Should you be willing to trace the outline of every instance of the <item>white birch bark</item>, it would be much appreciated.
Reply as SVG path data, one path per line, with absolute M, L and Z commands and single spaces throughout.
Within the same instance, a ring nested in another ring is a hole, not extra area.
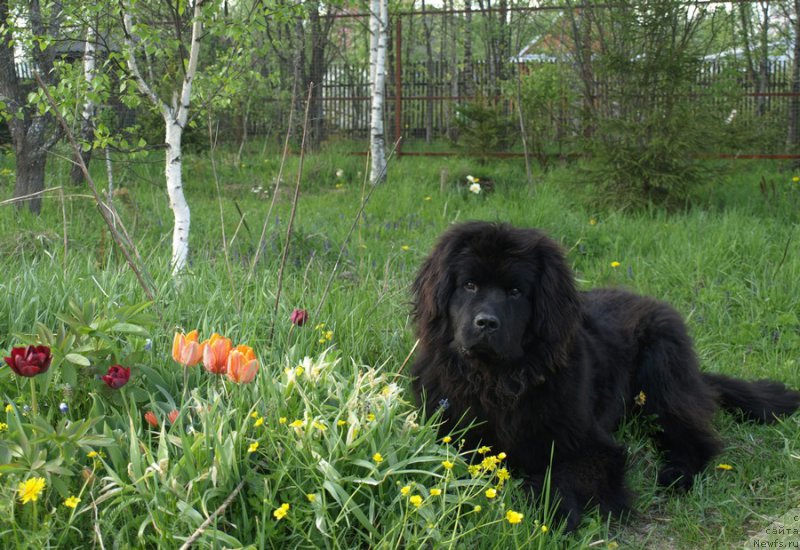
M 96 63 L 96 46 L 95 41 L 96 39 L 95 30 L 90 24 L 87 29 L 83 64 L 84 78 L 87 85 L 87 94 L 82 110 L 82 125 L 91 125 L 95 112 L 96 107 L 94 102 L 91 98 L 91 91 L 95 75 Z
M 174 90 L 170 105 L 161 100 L 141 75 L 136 60 L 133 39 L 133 22 L 130 12 L 124 12 L 124 22 L 126 29 L 126 61 L 141 93 L 147 97 L 160 111 L 165 123 L 166 163 L 165 173 L 170 206 L 173 212 L 174 222 L 172 245 L 172 260 L 173 276 L 179 275 L 186 265 L 189 251 L 190 209 L 183 192 L 181 147 L 182 135 L 188 119 L 192 86 L 197 70 L 201 34 L 202 30 L 201 11 L 202 0 L 196 0 L 194 4 L 190 52 L 189 57 L 180 91 Z
M 388 28 L 388 9 L 387 0 L 371 0 L 370 18 L 371 40 L 370 59 L 372 91 L 370 145 L 371 151 L 371 171 L 370 178 L 373 185 L 382 182 L 385 178 L 386 155 L 385 150 L 384 109 L 384 101 L 386 70 L 386 52 Z

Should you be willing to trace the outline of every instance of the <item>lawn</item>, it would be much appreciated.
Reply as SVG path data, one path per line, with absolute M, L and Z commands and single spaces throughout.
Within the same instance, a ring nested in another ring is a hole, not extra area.
M 196 538 L 195 547 L 438 547 L 505 548 L 515 547 L 676 548 L 742 545 L 780 516 L 800 505 L 800 414 L 770 427 L 738 423 L 723 413 L 716 419 L 726 445 L 722 454 L 686 495 L 656 489 L 656 459 L 646 418 L 624 425 L 619 432 L 630 447 L 629 483 L 637 492 L 635 515 L 618 522 L 589 512 L 578 532 L 565 536 L 549 517 L 549 503 L 532 502 L 512 475 L 506 480 L 500 448 L 483 453 L 437 439 L 434 422 L 419 417 L 410 395 L 404 365 L 415 343 L 409 313 L 409 283 L 440 231 L 458 220 L 485 219 L 542 227 L 564 245 L 581 287 L 622 286 L 672 302 L 686 316 L 704 369 L 749 378 L 771 377 L 800 388 L 800 258 L 797 253 L 800 188 L 778 165 L 730 164 L 697 191 L 690 206 L 669 212 L 655 207 L 636 211 L 597 205 L 575 165 L 560 166 L 527 184 L 521 159 L 477 164 L 466 158 L 406 158 L 391 160 L 388 183 L 373 190 L 364 184 L 365 159 L 331 148 L 307 159 L 282 284 L 279 279 L 298 161 L 289 160 L 274 208 L 266 219 L 280 163 L 278 155 L 260 156 L 260 147 L 238 162 L 228 149 L 185 156 L 185 191 L 192 210 L 190 268 L 178 282 L 169 275 L 171 222 L 159 155 L 117 160 L 114 202 L 158 292 L 151 304 L 113 242 L 86 191 L 67 184 L 68 166 L 51 158 L 49 185 L 65 189 L 48 195 L 38 219 L 4 205 L 0 219 L 0 349 L 6 357 L 13 346 L 48 344 L 54 357 L 48 373 L 28 379 L 0 367 L 0 540 L 4 547 L 177 547 Z M 172 359 L 173 334 L 198 329 L 202 341 L 216 332 L 254 349 L 261 368 L 252 383 L 235 383 L 200 366 L 182 367 Z M 129 383 L 115 390 L 100 379 L 114 363 L 130 369 Z M 8 155 L 0 171 L 0 201 L 12 196 L 14 158 Z M 493 193 L 472 194 L 463 186 L 468 174 L 493 182 Z M 310 319 L 300 327 L 289 322 L 294 308 L 307 309 Z M 97 165 L 96 178 L 101 185 L 105 169 Z

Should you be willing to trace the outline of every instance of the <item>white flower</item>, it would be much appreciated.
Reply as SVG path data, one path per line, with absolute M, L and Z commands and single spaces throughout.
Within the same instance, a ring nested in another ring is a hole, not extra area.
M 467 182 L 471 184 L 475 184 L 475 183 L 479 182 L 479 179 L 474 177 L 471 175 L 467 175 L 466 178 Z
M 341 179 L 344 175 L 344 171 L 341 169 L 337 169 L 335 173 L 337 179 Z
M 481 190 L 481 188 L 480 184 L 476 182 L 477 183 L 472 183 L 469 187 L 469 192 L 473 193 L 474 194 L 480 194 Z

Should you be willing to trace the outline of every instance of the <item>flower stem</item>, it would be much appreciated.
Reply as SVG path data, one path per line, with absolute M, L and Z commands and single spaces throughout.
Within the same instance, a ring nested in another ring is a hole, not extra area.
M 36 416 L 38 413 L 38 408 L 36 396 L 35 385 L 35 377 L 30 378 L 31 392 L 31 408 L 33 416 Z

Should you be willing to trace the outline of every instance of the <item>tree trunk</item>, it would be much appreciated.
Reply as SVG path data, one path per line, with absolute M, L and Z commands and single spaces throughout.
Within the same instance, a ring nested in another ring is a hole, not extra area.
M 41 144 L 31 146 L 27 139 L 23 139 L 23 146 L 16 146 L 16 177 L 14 195 L 15 199 L 43 191 L 45 187 L 45 172 L 47 153 L 46 149 L 41 148 Z M 40 215 L 42 202 L 41 194 L 40 194 L 15 204 L 18 210 L 27 204 L 30 212 L 36 215 Z
M 87 95 L 84 102 L 81 118 L 80 141 L 91 145 L 94 140 L 94 119 L 96 107 L 90 96 L 93 80 L 95 75 L 96 57 L 95 33 L 91 23 L 87 29 L 83 62 L 84 76 L 87 87 Z M 80 165 L 74 161 L 71 169 L 70 178 L 74 186 L 83 183 L 84 176 Z M 81 148 L 81 158 L 88 169 L 90 163 L 93 149 L 89 146 Z
M 180 272 L 185 266 L 187 261 L 189 248 L 190 210 L 183 193 L 182 174 L 181 144 L 183 128 L 170 111 L 169 116 L 165 117 L 166 133 L 166 181 L 170 207 L 173 211 L 174 219 L 172 246 L 172 264 L 174 273 Z
M 373 184 L 378 184 L 385 180 L 385 172 L 386 164 L 384 120 L 384 106 L 386 55 L 386 40 L 388 29 L 388 11 L 387 0 L 371 0 L 370 28 L 373 38 L 370 52 L 371 74 L 373 75 L 372 88 L 371 129 L 371 168 L 370 179 Z

